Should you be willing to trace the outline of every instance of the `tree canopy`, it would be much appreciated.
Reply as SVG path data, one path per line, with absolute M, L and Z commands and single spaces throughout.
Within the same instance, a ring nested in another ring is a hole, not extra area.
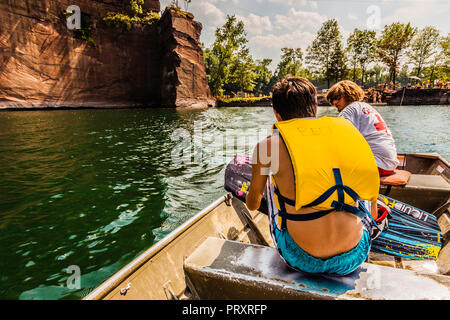
M 271 70 L 272 59 L 265 58 L 254 60 L 250 52 L 244 23 L 233 16 L 228 15 L 224 25 L 216 29 L 216 39 L 210 48 L 204 48 L 204 54 L 208 80 L 213 95 L 232 94 L 239 92 L 245 92 L 258 96 L 262 94 L 268 95 L 277 80 L 288 75 L 306 77 L 318 85 L 326 85 L 330 87 L 332 83 L 351 77 L 362 85 L 383 82 L 408 81 L 412 73 L 423 79 L 427 78 L 431 81 L 436 78 L 450 79 L 449 34 L 441 37 L 439 30 L 430 26 L 418 30 L 409 23 L 405 24 L 397 22 L 387 25 L 378 33 L 372 30 L 354 29 L 347 39 L 345 50 L 343 44 L 343 38 L 337 19 L 331 19 L 324 22 L 318 31 L 315 38 L 305 51 L 299 47 L 282 47 L 280 54 L 280 60 L 275 69 Z

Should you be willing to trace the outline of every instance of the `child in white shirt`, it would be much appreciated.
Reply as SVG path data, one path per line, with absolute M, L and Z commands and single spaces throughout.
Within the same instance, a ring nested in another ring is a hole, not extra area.
M 362 102 L 365 95 L 364 91 L 355 83 L 351 81 L 345 80 L 334 85 L 328 92 L 326 97 L 329 102 L 337 108 L 340 113 L 339 116 L 347 119 L 357 128 L 367 141 L 373 153 L 381 176 L 386 176 L 392 174 L 399 164 L 395 142 L 389 129 L 380 114 L 369 104 Z

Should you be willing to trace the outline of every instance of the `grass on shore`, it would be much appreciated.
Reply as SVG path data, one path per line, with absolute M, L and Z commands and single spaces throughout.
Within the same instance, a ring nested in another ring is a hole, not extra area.
M 249 104 L 253 104 L 261 102 L 271 102 L 272 98 L 271 96 L 265 96 L 263 97 L 256 97 L 242 98 L 238 97 L 230 98 L 225 98 L 217 97 L 216 99 L 219 105 L 223 105 L 241 103 Z

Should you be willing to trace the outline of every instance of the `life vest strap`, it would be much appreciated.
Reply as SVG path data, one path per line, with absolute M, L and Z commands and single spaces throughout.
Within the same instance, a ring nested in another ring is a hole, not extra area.
M 332 209 L 319 211 L 308 214 L 288 214 L 284 205 L 287 204 L 295 207 L 295 201 L 286 197 L 282 196 L 278 188 L 275 186 L 274 191 L 278 198 L 278 202 L 280 206 L 279 214 L 282 219 L 281 228 L 283 230 L 287 229 L 287 224 L 286 220 L 299 221 L 312 221 L 323 217 L 335 211 L 343 211 L 351 213 L 362 219 L 364 219 L 368 214 L 371 218 L 370 212 L 361 204 L 359 195 L 351 188 L 343 184 L 342 177 L 339 169 L 335 168 L 333 171 L 336 184 L 311 203 L 303 207 L 304 208 L 316 206 L 324 202 L 337 190 L 338 196 L 338 201 L 333 201 L 331 205 Z M 356 207 L 345 203 L 345 192 L 359 205 Z
M 274 191 L 278 198 L 280 203 L 280 201 L 292 206 L 295 207 L 295 201 L 285 197 L 282 195 L 277 187 L 276 188 L 275 186 Z

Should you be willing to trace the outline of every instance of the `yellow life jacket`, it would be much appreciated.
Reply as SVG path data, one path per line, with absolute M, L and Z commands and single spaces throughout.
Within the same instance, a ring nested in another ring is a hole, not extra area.
M 292 164 L 295 180 L 295 201 L 283 197 L 275 187 L 278 203 L 281 197 L 287 203 L 294 206 L 296 210 L 307 207 L 321 211 L 323 215 L 311 214 L 302 218 L 303 215 L 296 215 L 284 214 L 291 220 L 312 220 L 334 211 L 350 211 L 356 214 L 354 205 L 358 199 L 368 200 L 373 202 L 377 200 L 380 183 L 379 173 L 374 156 L 367 142 L 357 129 L 345 118 L 326 117 L 310 119 L 303 118 L 277 122 L 273 128 L 274 132 L 278 131 L 288 150 Z

